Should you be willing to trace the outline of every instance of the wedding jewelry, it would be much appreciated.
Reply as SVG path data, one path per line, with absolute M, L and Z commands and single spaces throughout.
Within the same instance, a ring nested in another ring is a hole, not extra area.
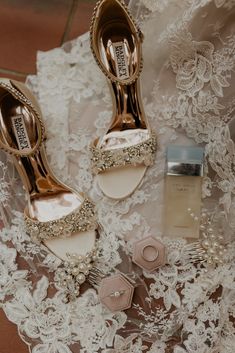
M 134 243 L 133 253 L 132 260 L 135 264 L 142 268 L 143 270 L 151 272 L 162 266 L 164 266 L 166 261 L 166 250 L 164 244 L 155 238 L 151 236 L 141 239 Z
M 119 298 L 121 295 L 125 293 L 125 291 L 123 290 L 118 291 L 112 292 L 112 293 L 108 295 L 111 297 Z
M 99 287 L 99 298 L 102 304 L 108 308 L 112 312 L 118 311 L 125 310 L 131 307 L 134 291 L 134 287 L 127 278 L 127 277 L 120 273 L 117 273 L 103 279 Z

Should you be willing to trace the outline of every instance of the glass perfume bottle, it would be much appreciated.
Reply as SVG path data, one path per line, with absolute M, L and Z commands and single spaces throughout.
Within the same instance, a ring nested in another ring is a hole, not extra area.
M 167 167 L 165 185 L 165 234 L 169 237 L 176 238 L 174 237 L 192 238 L 194 239 L 199 237 L 199 231 L 201 207 L 202 181 L 203 171 L 204 148 L 195 146 L 185 146 L 169 145 L 167 151 Z

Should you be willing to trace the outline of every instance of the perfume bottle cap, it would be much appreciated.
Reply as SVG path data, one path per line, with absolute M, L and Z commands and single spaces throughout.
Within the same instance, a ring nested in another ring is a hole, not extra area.
M 167 149 L 167 175 L 178 176 L 178 175 L 183 176 L 183 175 L 188 176 L 203 176 L 203 169 L 204 151 L 204 147 L 192 146 L 187 146 L 169 145 Z

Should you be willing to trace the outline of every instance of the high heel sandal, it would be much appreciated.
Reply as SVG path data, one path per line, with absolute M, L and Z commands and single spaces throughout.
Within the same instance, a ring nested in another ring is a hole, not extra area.
M 10 154 L 22 180 L 27 196 L 28 204 L 24 212 L 26 230 L 35 242 L 43 242 L 51 252 L 64 261 L 56 274 L 56 283 L 69 293 L 70 298 L 76 297 L 79 293 L 79 287 L 86 279 L 92 278 L 92 271 L 97 272 L 94 263 L 97 253 L 96 231 L 97 225 L 95 206 L 88 198 L 76 192 L 58 180 L 50 169 L 46 157 L 44 145 L 45 135 L 45 130 L 40 109 L 36 100 L 24 84 L 13 80 L 0 79 L 0 148 Z
M 92 165 L 94 174 L 97 174 L 98 182 L 101 189 L 106 196 L 116 199 L 122 199 L 130 195 L 138 186 L 143 178 L 148 166 L 152 165 L 154 161 L 157 146 L 156 135 L 152 132 L 145 115 L 140 95 L 140 91 L 139 78 L 142 67 L 142 53 L 141 44 L 143 39 L 143 35 L 135 23 L 126 6 L 121 0 L 99 0 L 95 8 L 91 24 L 90 35 L 91 50 L 98 65 L 108 79 L 113 101 L 113 118 L 110 127 L 104 136 L 95 140 L 91 148 L 92 154 Z

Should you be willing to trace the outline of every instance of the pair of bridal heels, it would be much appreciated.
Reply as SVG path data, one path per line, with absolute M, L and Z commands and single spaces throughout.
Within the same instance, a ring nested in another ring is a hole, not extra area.
M 98 223 L 94 204 L 87 196 L 80 194 L 67 186 L 57 179 L 48 165 L 44 144 L 46 137 L 41 111 L 35 98 L 23 83 L 8 79 L 0 79 L 0 148 L 10 154 L 23 183 L 27 198 L 27 204 L 24 213 L 26 231 L 34 241 L 42 243 L 55 255 L 62 260 L 63 265 L 57 274 L 57 279 L 60 286 L 67 289 L 73 282 L 73 290 L 75 294 L 79 294 L 80 285 L 87 280 L 91 282 L 98 273 L 96 266 Z M 92 52 L 99 66 L 108 79 L 113 99 L 113 119 L 107 132 L 93 143 L 91 148 L 92 156 L 92 170 L 97 176 L 99 185 L 106 196 L 116 199 L 122 199 L 130 195 L 135 190 L 142 180 L 148 166 L 153 163 L 156 149 L 156 136 L 151 130 L 146 120 L 140 97 L 139 78 L 142 66 L 141 44 L 143 37 L 141 32 L 130 15 L 125 4 L 120 0 L 99 0 L 96 6 L 92 20 L 90 36 Z

